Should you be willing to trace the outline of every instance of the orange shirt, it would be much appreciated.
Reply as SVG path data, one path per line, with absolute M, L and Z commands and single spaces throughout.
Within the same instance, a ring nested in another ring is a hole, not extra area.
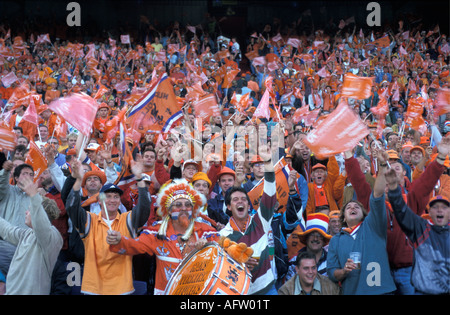
M 134 292 L 132 270 L 132 257 L 117 254 L 110 251 L 109 246 L 106 242 L 106 238 L 108 227 L 104 220 L 98 215 L 90 212 L 86 212 L 89 217 L 86 223 L 86 235 L 82 238 L 85 248 L 85 261 L 81 292 L 87 294 L 110 295 L 129 294 Z M 127 221 L 132 212 L 127 212 L 122 214 L 118 214 L 111 225 L 112 230 L 119 231 L 124 237 L 131 237 L 128 226 Z

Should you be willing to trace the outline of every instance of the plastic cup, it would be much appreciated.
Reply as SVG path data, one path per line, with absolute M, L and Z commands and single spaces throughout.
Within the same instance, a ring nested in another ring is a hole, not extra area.
M 349 254 L 349 258 L 357 265 L 357 269 L 360 269 L 361 267 L 361 252 L 352 252 Z

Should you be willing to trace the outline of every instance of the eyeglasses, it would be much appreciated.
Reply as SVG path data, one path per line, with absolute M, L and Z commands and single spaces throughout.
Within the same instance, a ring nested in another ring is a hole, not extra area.
M 182 208 L 183 206 L 187 209 L 192 209 L 193 207 L 192 203 L 188 202 L 185 202 L 184 204 L 181 202 L 175 202 L 173 205 L 173 207 L 178 208 Z

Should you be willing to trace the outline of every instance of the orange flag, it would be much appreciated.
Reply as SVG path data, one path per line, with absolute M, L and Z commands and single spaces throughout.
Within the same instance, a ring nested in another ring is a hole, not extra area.
M 25 163 L 30 165 L 33 167 L 34 173 L 34 182 L 39 179 L 40 175 L 47 169 L 47 160 L 41 151 L 34 142 L 32 139 L 30 142 L 30 146 L 29 151 L 26 158 Z
M 371 95 L 371 90 L 373 83 L 374 77 L 360 77 L 355 75 L 351 73 L 347 73 L 344 77 L 342 88 L 341 97 L 345 97 L 357 99 L 361 100 L 362 99 L 368 99 Z
M 38 117 L 34 101 L 30 98 L 29 99 L 29 104 L 26 111 L 25 112 L 22 119 L 31 123 L 37 126 L 39 125 L 39 117 Z
M 386 35 L 373 41 L 367 44 L 368 45 L 373 45 L 379 48 L 385 48 L 389 46 L 390 44 L 391 43 L 388 35 Z
M 306 136 L 303 141 L 320 160 L 330 156 L 352 149 L 356 146 L 359 141 L 369 134 L 369 129 L 348 105 L 346 101 L 341 101 L 335 110 L 315 129 Z
M 93 123 L 95 119 L 99 105 L 93 98 L 85 94 L 75 93 L 67 97 L 60 98 L 51 102 L 48 108 L 66 120 L 71 125 L 84 135 L 89 136 L 91 132 Z
M 441 115 L 443 115 L 450 111 L 450 89 L 448 88 L 439 88 L 436 93 L 435 106 L 434 114 L 436 119 Z
M 406 118 L 405 121 L 411 128 L 420 132 L 423 134 L 426 132 L 427 127 L 425 121 L 422 116 L 424 107 L 422 103 L 418 102 L 418 100 L 416 99 L 410 99 L 408 102 L 408 108 L 406 113 L 405 114 Z
M 277 194 L 277 198 L 279 202 L 281 208 L 279 211 L 284 214 L 289 196 L 289 189 L 288 182 L 289 174 L 291 169 L 283 157 L 277 162 L 274 168 L 275 170 L 275 178 Z M 264 179 L 263 179 L 255 185 L 248 193 L 252 205 L 255 210 L 259 208 L 260 198 L 262 194 L 264 185 Z
M 242 113 L 253 103 L 253 99 L 250 98 L 250 93 L 249 93 L 242 95 L 239 101 L 239 102 L 236 103 L 236 107 L 239 112 Z
M 183 113 L 174 93 L 173 87 L 167 74 L 163 73 L 161 77 L 158 77 L 141 98 L 130 110 L 127 117 L 126 124 L 131 128 L 138 131 L 142 134 L 146 133 L 147 130 L 152 130 L 156 132 L 167 132 L 183 117 Z
M 253 117 L 258 118 L 265 118 L 268 120 L 270 120 L 270 116 L 269 103 L 269 97 L 270 99 L 269 91 L 270 90 L 266 89 L 253 115 Z
M 15 132 L 8 130 L 10 129 L 2 128 L 0 126 L 0 149 L 8 151 L 12 151 L 15 149 L 16 143 L 16 136 Z
M 67 135 L 68 126 L 64 119 L 58 115 L 56 115 L 55 123 L 54 128 L 54 133 L 57 138 L 64 137 Z
M 198 118 L 209 121 L 210 117 L 213 116 L 220 116 L 220 111 L 216 98 L 217 97 L 213 94 L 207 94 L 207 95 L 200 97 L 197 101 L 193 103 L 193 107 L 195 112 L 195 117 Z

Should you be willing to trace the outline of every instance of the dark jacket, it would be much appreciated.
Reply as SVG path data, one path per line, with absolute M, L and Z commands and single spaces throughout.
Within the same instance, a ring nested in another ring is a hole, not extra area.
M 403 199 L 401 190 L 399 187 L 395 190 L 390 190 L 388 194 L 389 200 L 392 205 L 396 219 L 406 235 L 414 245 L 414 261 L 411 279 L 412 284 L 419 292 L 427 294 L 450 294 L 450 283 L 449 279 L 450 271 L 450 242 L 449 225 L 442 227 L 436 226 L 416 214 L 408 207 Z

